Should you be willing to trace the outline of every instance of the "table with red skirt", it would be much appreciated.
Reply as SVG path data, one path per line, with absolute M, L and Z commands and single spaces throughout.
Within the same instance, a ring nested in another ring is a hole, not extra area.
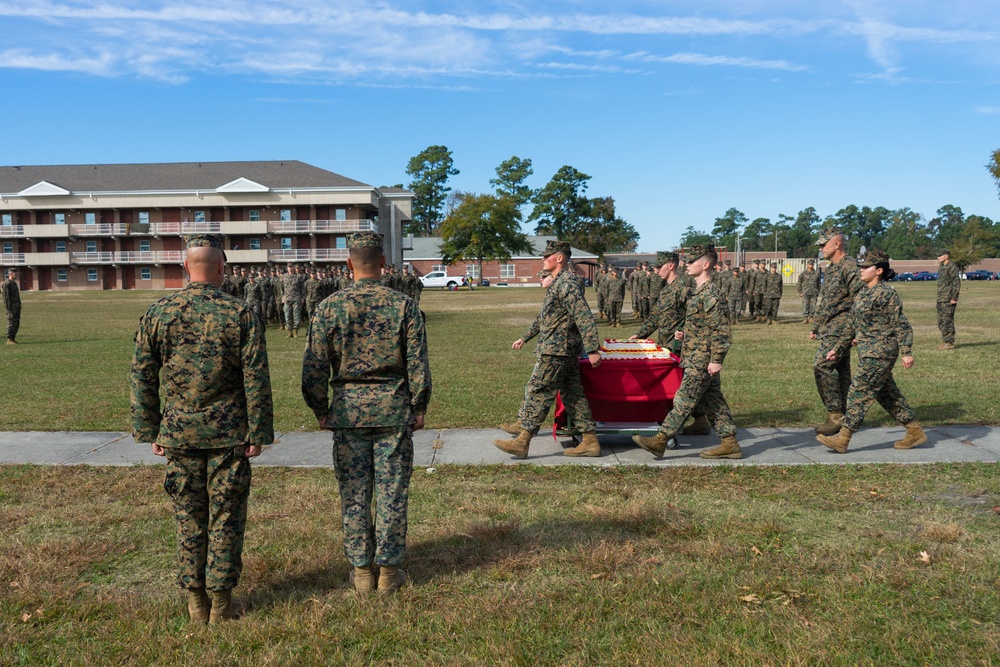
M 674 397 L 680 385 L 683 373 L 678 357 L 671 354 L 669 358 L 638 358 L 624 359 L 604 358 L 596 369 L 591 365 L 587 357 L 580 357 L 581 380 L 599 434 L 654 434 L 672 406 Z M 560 396 L 557 393 L 553 432 L 554 437 L 558 435 L 578 436 L 579 432 L 570 421 Z

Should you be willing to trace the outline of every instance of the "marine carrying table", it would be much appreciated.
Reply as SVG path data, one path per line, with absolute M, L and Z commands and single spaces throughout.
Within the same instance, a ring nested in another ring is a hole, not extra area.
M 671 354 L 669 358 L 647 358 L 625 359 L 603 358 L 598 368 L 592 367 L 587 357 L 579 359 L 582 384 L 599 434 L 654 434 L 673 405 L 673 399 L 680 385 L 683 373 L 679 358 Z M 580 434 L 568 418 L 561 396 L 557 394 L 553 436 L 573 436 L 575 440 Z

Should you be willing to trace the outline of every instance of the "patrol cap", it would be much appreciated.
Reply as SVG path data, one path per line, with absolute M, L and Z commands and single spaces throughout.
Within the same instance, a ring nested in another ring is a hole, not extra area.
M 703 257 L 709 253 L 714 251 L 714 246 L 709 244 L 700 245 L 694 245 L 690 247 L 686 260 L 689 264 Z
M 836 236 L 842 234 L 842 230 L 838 227 L 829 227 L 822 230 L 816 243 L 817 246 L 823 246 Z
M 857 263 L 859 267 L 868 267 L 873 266 L 879 263 L 884 263 L 888 264 L 890 260 L 889 256 L 883 251 L 876 248 L 870 248 L 863 256 L 859 257 Z
M 383 248 L 383 236 L 378 233 L 370 231 L 353 232 L 348 236 L 347 243 L 348 249 L 363 248 Z
M 218 249 L 223 251 L 223 259 L 226 259 L 224 248 L 224 236 L 221 234 L 213 234 L 204 233 L 188 235 L 185 238 L 186 248 L 208 247 Z
M 946 248 L 941 248 L 936 251 L 937 252 L 937 256 L 942 256 L 942 255 L 951 257 L 950 256 L 950 250 Z
M 808 266 L 815 266 L 815 261 L 813 260 L 808 260 L 807 263 Z
M 667 263 L 672 263 L 676 264 L 679 263 L 679 257 L 676 252 L 668 251 L 658 251 L 656 259 L 657 266 L 661 266 Z
M 551 239 L 547 240 L 545 249 L 542 255 L 543 257 L 547 257 L 555 253 L 560 252 L 564 253 L 568 256 L 571 252 L 570 244 L 568 242 Z

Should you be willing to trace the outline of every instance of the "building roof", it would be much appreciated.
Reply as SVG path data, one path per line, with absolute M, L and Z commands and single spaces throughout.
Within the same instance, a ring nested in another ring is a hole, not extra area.
M 242 188 L 267 189 L 300 188 L 335 188 L 372 187 L 366 184 L 296 160 L 279 161 L 197 162 L 174 163 L 6 166 L 0 167 L 0 193 L 14 194 L 23 192 L 41 184 L 48 184 L 40 188 L 39 194 L 54 194 L 59 189 L 75 193 L 97 192 L 215 190 L 229 185 L 232 191 L 248 191 Z
M 423 260 L 433 260 L 441 258 L 440 246 L 442 242 L 441 237 L 416 237 L 412 239 L 413 249 L 404 250 L 404 261 Z M 556 236 L 527 236 L 528 240 L 533 246 L 532 254 L 516 255 L 511 259 L 540 259 L 545 248 L 548 240 L 555 240 Z M 599 259 L 597 255 L 571 246 L 571 257 L 574 261 Z

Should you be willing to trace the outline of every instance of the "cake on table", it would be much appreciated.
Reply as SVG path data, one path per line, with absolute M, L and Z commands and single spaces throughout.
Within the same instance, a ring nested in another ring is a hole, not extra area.
M 606 339 L 599 349 L 602 360 L 609 359 L 672 359 L 671 353 L 658 345 L 655 341 L 647 339 Z

